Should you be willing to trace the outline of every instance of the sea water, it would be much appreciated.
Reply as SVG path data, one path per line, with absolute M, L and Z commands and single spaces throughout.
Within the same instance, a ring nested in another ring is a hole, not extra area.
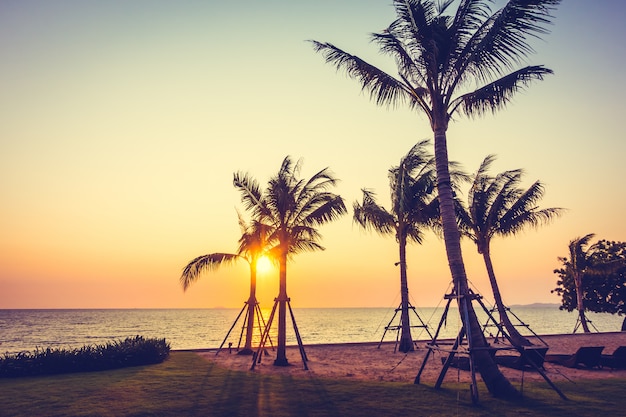
M 75 348 L 87 345 L 102 344 L 139 335 L 149 338 L 165 338 L 173 349 L 203 349 L 243 345 L 241 341 L 245 314 L 242 309 L 68 309 L 0 310 L 0 353 L 12 353 L 49 348 Z M 304 344 L 372 342 L 394 341 L 399 333 L 394 329 L 399 323 L 400 313 L 394 308 L 302 308 L 293 310 L 293 317 Z M 543 306 L 520 306 L 511 308 L 511 320 L 519 325 L 520 333 L 527 335 L 534 333 L 542 335 L 572 333 L 576 325 L 578 315 L 559 310 L 557 305 Z M 412 328 L 412 335 L 415 340 L 428 340 L 439 329 L 438 339 L 455 337 L 461 328 L 458 311 L 452 307 L 444 318 L 442 308 L 416 308 L 409 311 Z M 623 318 L 615 315 L 587 313 L 594 329 L 603 332 L 620 330 Z M 292 318 L 287 309 L 287 344 L 297 344 Z M 477 305 L 477 313 L 482 324 L 490 323 L 488 315 Z M 275 315 L 269 341 L 275 341 L 277 319 Z M 497 334 L 497 328 L 493 326 L 485 326 L 485 333 Z M 264 320 L 269 319 L 270 311 L 263 309 Z M 260 332 L 258 324 L 255 330 L 255 340 L 259 338 Z

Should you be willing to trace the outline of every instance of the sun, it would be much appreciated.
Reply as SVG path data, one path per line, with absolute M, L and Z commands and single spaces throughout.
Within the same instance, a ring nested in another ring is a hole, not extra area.
M 268 273 L 273 267 L 271 260 L 265 255 L 263 255 L 257 259 L 256 264 L 256 268 L 258 273 L 263 274 Z

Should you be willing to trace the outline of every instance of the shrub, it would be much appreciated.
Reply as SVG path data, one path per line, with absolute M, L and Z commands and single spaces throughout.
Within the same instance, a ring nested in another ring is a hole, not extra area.
M 161 363 L 169 356 L 170 346 L 164 339 L 145 339 L 140 335 L 133 337 L 129 337 L 123 340 L 109 342 L 103 345 L 86 345 L 81 348 L 73 349 L 53 349 L 49 347 L 45 349 L 37 349 L 32 352 L 22 352 L 15 354 L 6 354 L 0 358 L 0 377 L 12 377 L 79 372 L 96 371 L 126 367 Z

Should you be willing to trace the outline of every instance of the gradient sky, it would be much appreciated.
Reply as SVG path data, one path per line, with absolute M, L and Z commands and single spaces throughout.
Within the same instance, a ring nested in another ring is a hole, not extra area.
M 204 277 L 184 294 L 178 280 L 183 266 L 198 254 L 236 251 L 239 232 L 236 213 L 241 201 L 231 182 L 234 171 L 247 171 L 264 184 L 287 154 L 304 160 L 303 177 L 329 166 L 342 181 L 336 189 L 350 208 L 364 186 L 376 190 L 383 205 L 389 206 L 387 172 L 414 143 L 433 136 L 425 117 L 405 109 L 390 110 L 374 106 L 356 83 L 326 64 L 305 40 L 328 41 L 392 72 L 394 63 L 369 42 L 369 33 L 384 29 L 395 17 L 390 1 L 357 0 L 275 1 L 42 1 L 2 0 L 0 8 L 0 308 L 64 308 L 241 307 L 248 294 L 248 267 L 243 263 Z M 498 155 L 493 172 L 524 167 L 526 186 L 539 179 L 547 185 L 542 207 L 565 207 L 569 211 L 551 225 L 492 242 L 493 261 L 506 304 L 560 301 L 553 293 L 559 256 L 566 256 L 569 240 L 593 232 L 598 239 L 626 240 L 624 109 L 626 53 L 626 7 L 621 0 L 565 0 L 556 12 L 551 34 L 533 43 L 536 50 L 527 63 L 546 65 L 556 73 L 518 95 L 505 111 L 478 120 L 458 119 L 448 131 L 450 157 L 472 173 L 487 154 Z M 327 251 L 299 254 L 288 267 L 288 291 L 294 307 L 394 307 L 400 302 L 396 241 L 359 230 L 350 215 L 320 228 Z M 442 241 L 429 231 L 423 246 L 413 245 L 408 249 L 409 287 L 414 306 L 438 306 L 451 283 Z M 491 293 L 482 260 L 468 241 L 463 247 L 470 282 L 490 301 Z M 270 306 L 278 290 L 276 272 L 260 276 L 258 301 Z

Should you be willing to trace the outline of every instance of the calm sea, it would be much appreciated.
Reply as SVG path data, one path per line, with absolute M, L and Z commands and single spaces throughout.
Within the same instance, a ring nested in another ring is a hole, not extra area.
M 118 340 L 137 335 L 148 337 L 165 338 L 173 349 L 199 349 L 219 347 L 229 330 L 233 328 L 224 347 L 230 343 L 237 347 L 243 326 L 243 317 L 233 326 L 241 309 L 134 309 L 60 310 L 6 310 L 0 310 L 0 353 L 12 353 L 50 347 L 72 348 Z M 399 313 L 394 318 L 395 308 L 307 308 L 294 310 L 294 316 L 304 344 L 359 342 L 380 342 L 387 325 L 398 323 Z M 534 332 L 541 335 L 571 333 L 576 323 L 576 314 L 560 311 L 557 306 L 519 306 L 510 310 Z M 414 327 L 412 336 L 417 340 L 429 340 L 429 332 L 433 335 L 441 319 L 443 308 L 416 308 L 415 313 L 410 312 L 412 325 L 421 326 L 422 322 L 428 327 Z M 589 313 L 589 317 L 598 331 L 620 331 L 622 318 L 614 315 Z M 459 329 L 458 311 L 451 308 L 439 338 L 455 337 Z M 296 344 L 293 328 L 288 318 L 288 344 Z M 397 333 L 389 329 L 385 335 L 385 341 L 394 341 Z M 479 309 L 478 314 L 485 323 L 487 317 Z M 522 334 L 532 334 L 524 327 L 520 327 Z M 269 316 L 269 311 L 264 311 L 265 317 Z

